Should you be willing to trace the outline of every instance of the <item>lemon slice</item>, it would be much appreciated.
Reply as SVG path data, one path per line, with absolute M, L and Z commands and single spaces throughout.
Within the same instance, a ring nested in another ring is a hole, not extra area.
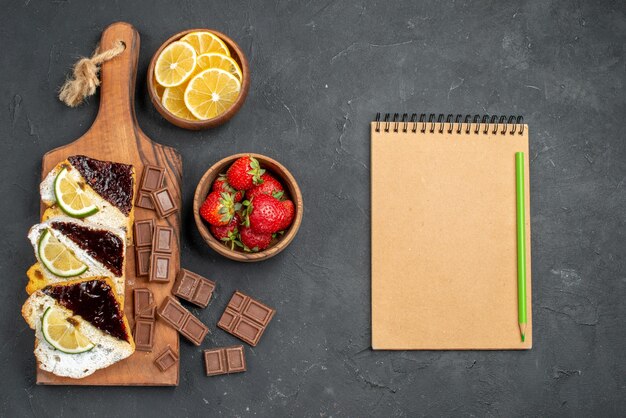
M 176 87 L 168 87 L 164 90 L 161 102 L 165 108 L 173 114 L 179 117 L 189 120 L 198 120 L 189 110 L 186 106 L 184 100 L 184 86 L 178 86 Z
M 58 174 L 55 179 L 54 186 L 54 191 L 56 200 L 60 208 L 67 214 L 73 217 L 82 218 L 95 214 L 99 210 L 81 186 L 71 179 L 69 177 L 67 168 L 63 168 Z
M 89 268 L 85 264 L 78 260 L 73 253 L 58 240 L 49 230 L 45 230 L 40 239 L 38 245 L 38 254 L 41 261 L 46 268 L 55 275 L 61 277 L 72 277 L 77 276 L 85 272 Z
M 217 68 L 222 69 L 229 72 L 237 77 L 241 81 L 243 78 L 242 72 L 239 66 L 234 59 L 230 57 L 223 54 L 217 53 L 208 53 L 197 56 L 197 69 L 201 70 L 205 70 L 211 68 Z
M 229 50 L 225 43 L 217 36 L 209 32 L 204 31 L 202 32 L 193 32 L 184 36 L 180 41 L 186 42 L 193 47 L 198 55 L 215 52 L 230 56 Z
M 76 354 L 85 352 L 92 349 L 96 346 L 76 328 L 77 322 L 71 317 L 69 317 L 61 310 L 48 307 L 44 313 L 42 320 L 42 333 L 46 341 L 55 348 L 67 354 Z
M 165 87 L 171 87 L 180 85 L 186 81 L 193 72 L 196 64 L 196 53 L 193 47 L 189 43 L 177 41 L 170 44 L 163 50 L 157 59 L 154 70 L 156 82 Z
M 193 115 L 200 120 L 204 120 L 213 118 L 223 113 L 233 105 L 239 95 L 241 87 L 241 83 L 238 78 L 227 71 L 220 69 L 208 69 L 195 76 L 189 83 L 185 91 L 184 98 L 184 103 Z

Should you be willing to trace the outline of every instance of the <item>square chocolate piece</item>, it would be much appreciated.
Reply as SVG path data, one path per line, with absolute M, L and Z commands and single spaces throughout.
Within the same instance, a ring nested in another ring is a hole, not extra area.
M 158 311 L 159 316 L 164 320 L 171 326 L 177 330 L 180 330 L 187 317 L 190 313 L 178 302 L 174 298 L 167 296 L 163 303 Z
M 199 280 L 198 276 L 191 272 L 185 269 L 181 268 L 177 276 L 176 280 L 172 289 L 172 293 L 177 296 L 188 301 L 190 301 L 195 293 Z
M 158 189 L 162 187 L 164 182 L 165 176 L 165 169 L 157 166 L 150 165 L 146 165 L 143 170 L 141 182 L 140 189 L 150 192 Z
M 166 371 L 177 363 L 179 359 L 177 355 L 174 352 L 168 344 L 166 349 L 153 361 L 162 373 Z
M 222 329 L 237 337 L 252 346 L 256 346 L 275 313 L 275 310 L 252 298 L 236 290 L 217 325 Z
M 134 239 L 136 247 L 149 247 L 152 245 L 154 225 L 154 219 L 147 219 L 145 220 L 135 221 L 134 226 Z
M 192 301 L 191 302 L 203 308 L 207 307 L 212 296 L 213 292 L 215 288 L 215 283 L 207 279 L 201 278 L 199 282 Z
M 150 269 L 151 257 L 152 251 L 150 247 L 135 247 L 135 259 L 136 277 L 144 277 L 149 275 Z
M 161 282 L 165 283 L 170 281 L 172 256 L 171 254 L 167 254 L 157 253 L 153 252 L 151 258 L 150 264 L 149 281 L 152 282 Z
M 174 241 L 175 237 L 173 228 L 164 226 L 156 226 L 153 234 L 151 237 L 152 241 L 151 243 L 153 252 L 166 253 L 172 253 L 173 249 Z
M 201 345 L 203 340 L 209 331 L 207 326 L 202 323 L 201 321 L 191 314 L 189 314 L 186 319 L 180 330 L 180 333 L 197 346 Z
M 173 197 L 170 192 L 168 188 L 164 188 L 151 192 L 152 201 L 158 214 L 161 218 L 165 218 L 170 215 L 176 212 L 178 209 Z
M 134 338 L 137 351 L 152 351 L 154 340 L 154 330 L 155 324 L 154 320 L 137 319 L 135 325 L 135 329 Z
M 242 372 L 246 371 L 246 362 L 245 360 L 244 347 L 241 345 L 236 346 L 204 350 L 205 369 L 207 376 L 211 376 Z
M 152 196 L 149 192 L 141 190 L 139 190 L 137 195 L 137 199 L 135 205 L 136 206 L 142 208 L 153 210 L 155 210 L 155 207 Z
M 243 372 L 247 370 L 244 352 L 244 348 L 241 344 L 237 346 L 229 347 L 225 348 L 226 359 L 226 363 L 228 367 L 228 372 L 230 373 Z
M 204 350 L 205 369 L 207 376 L 221 375 L 227 373 L 227 370 L 225 360 L 225 354 L 223 349 L 216 349 L 212 350 Z
M 155 304 L 154 299 L 152 293 L 149 289 L 145 288 L 136 288 L 133 290 L 134 302 L 134 312 L 135 318 L 148 319 L 155 320 Z

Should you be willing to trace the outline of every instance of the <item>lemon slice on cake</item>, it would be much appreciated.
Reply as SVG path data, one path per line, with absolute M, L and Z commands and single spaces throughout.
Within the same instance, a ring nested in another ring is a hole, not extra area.
M 55 179 L 54 186 L 54 190 L 55 198 L 60 208 L 67 214 L 73 217 L 82 218 L 95 214 L 98 210 L 97 206 L 95 205 L 81 186 L 69 177 L 69 171 L 64 167 L 58 174 Z
M 179 40 L 187 43 L 193 47 L 198 55 L 215 52 L 230 56 L 229 50 L 225 43 L 217 36 L 210 32 L 204 31 L 193 32 L 186 35 Z
M 96 346 L 77 329 L 78 322 L 61 310 L 48 307 L 44 313 L 42 320 L 42 333 L 46 341 L 55 348 L 67 354 L 76 354 L 85 352 L 92 349 Z
M 38 245 L 38 255 L 43 265 L 53 274 L 60 277 L 72 277 L 77 276 L 87 271 L 88 267 L 74 256 L 75 255 L 56 238 L 49 230 L 45 230 L 41 236 Z
M 163 50 L 157 59 L 154 70 L 156 82 L 165 87 L 172 87 L 180 85 L 186 81 L 193 73 L 196 65 L 196 53 L 194 49 L 189 43 L 178 41 L 170 44 Z
M 241 90 L 241 83 L 238 78 L 229 72 L 221 69 L 211 68 L 200 73 L 193 78 L 187 86 L 184 96 L 184 102 L 188 109 L 197 119 L 204 120 L 216 117 L 228 110 L 235 102 Z

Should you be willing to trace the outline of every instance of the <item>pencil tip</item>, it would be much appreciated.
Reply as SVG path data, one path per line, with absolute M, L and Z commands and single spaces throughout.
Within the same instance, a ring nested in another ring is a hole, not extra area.
M 524 342 L 525 340 L 525 334 L 521 334 L 521 341 Z

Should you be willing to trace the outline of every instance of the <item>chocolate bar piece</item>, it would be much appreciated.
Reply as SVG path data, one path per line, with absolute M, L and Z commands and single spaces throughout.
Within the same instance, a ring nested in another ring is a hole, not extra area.
M 165 176 L 165 169 L 157 166 L 149 165 L 145 165 L 143 171 L 142 178 L 140 186 L 140 189 L 150 192 L 158 189 L 162 187 L 164 182 Z
M 155 208 L 152 196 L 149 192 L 141 190 L 139 190 L 137 195 L 137 199 L 135 203 L 135 206 L 142 208 L 153 210 L 155 210 Z
M 232 373 L 243 372 L 247 370 L 244 352 L 244 347 L 241 345 L 236 346 L 204 350 L 205 369 L 207 376 L 212 376 Z
M 161 307 L 158 311 L 159 316 L 167 322 L 171 326 L 177 330 L 181 329 L 183 324 L 187 317 L 190 313 L 181 305 L 173 297 L 167 296 L 164 301 Z
M 178 274 L 172 292 L 175 295 L 183 299 L 203 308 L 207 307 L 215 287 L 215 282 L 207 279 L 195 273 L 189 271 L 185 269 L 181 269 Z
M 248 296 L 238 291 L 236 291 L 233 295 L 217 325 L 222 329 L 237 337 L 252 346 L 256 346 L 275 313 L 275 310 Z
M 174 352 L 168 344 L 166 349 L 153 361 L 159 369 L 164 372 L 177 363 L 179 359 L 177 355 Z
M 200 345 L 208 332 L 208 328 L 171 296 L 167 296 L 158 312 L 159 316 L 167 323 L 196 345 Z
M 136 350 L 141 351 L 152 351 L 154 340 L 154 330 L 155 324 L 154 320 L 137 319 L 135 325 L 135 329 L 134 338 L 135 342 Z
M 152 239 L 152 247 L 153 251 L 163 253 L 172 253 L 174 242 L 174 232 L 173 228 L 164 226 L 156 226 Z
M 135 258 L 136 276 L 139 277 L 148 276 L 150 271 L 151 256 L 152 252 L 151 247 L 135 247 Z
M 170 281 L 172 256 L 171 254 L 165 254 L 153 252 L 151 256 L 150 264 L 149 281 L 152 282 L 161 282 L 165 283 Z
M 151 192 L 151 196 L 156 210 L 158 214 L 162 219 L 176 212 L 178 208 L 168 188 L 163 188 L 158 190 Z
M 197 346 L 199 346 L 209 331 L 207 326 L 205 325 L 193 315 L 189 314 L 183 325 L 180 330 L 180 333 Z
M 150 319 L 155 320 L 155 304 L 154 299 L 152 293 L 149 289 L 145 288 L 136 288 L 133 290 L 134 302 L 134 312 L 135 318 Z
M 152 245 L 154 225 L 154 219 L 147 219 L 145 220 L 135 221 L 134 225 L 134 229 L 135 247 L 149 247 Z

